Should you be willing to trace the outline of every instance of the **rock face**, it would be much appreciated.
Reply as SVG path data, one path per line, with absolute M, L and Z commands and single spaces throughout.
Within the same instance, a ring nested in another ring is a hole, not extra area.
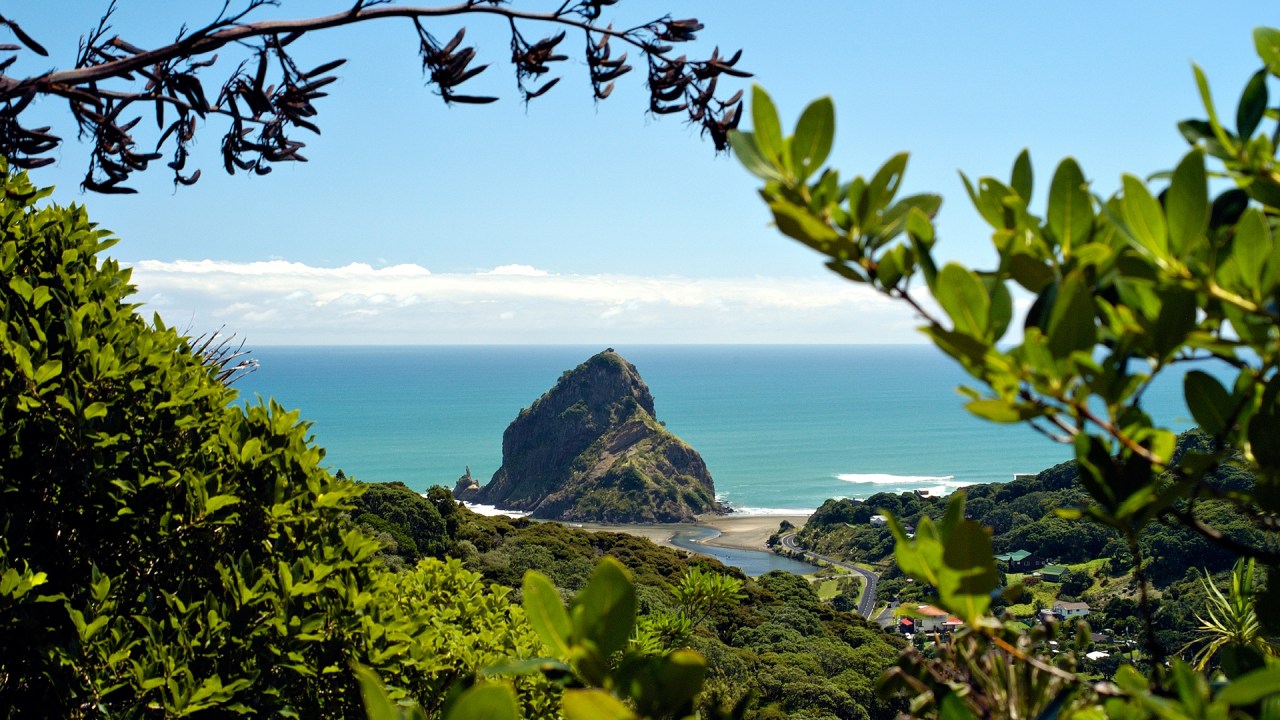
M 459 499 L 530 513 L 537 518 L 592 522 L 691 522 L 697 514 L 720 511 L 709 471 L 698 453 L 655 420 L 653 398 L 634 366 L 609 348 L 562 375 L 557 385 L 520 413 L 503 434 L 503 465 L 485 486 L 477 487 L 468 475 L 460 479 L 453 493 Z

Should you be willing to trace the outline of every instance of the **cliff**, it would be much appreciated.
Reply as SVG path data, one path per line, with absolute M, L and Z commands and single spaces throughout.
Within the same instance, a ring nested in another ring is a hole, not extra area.
M 700 455 L 655 419 L 653 397 L 635 367 L 610 348 L 562 375 L 558 383 L 528 408 L 523 409 L 503 434 L 503 464 L 486 485 L 477 488 L 469 476 L 461 478 L 453 493 L 460 499 L 529 513 L 536 518 L 591 522 L 691 522 L 697 514 L 718 511 L 712 479 Z

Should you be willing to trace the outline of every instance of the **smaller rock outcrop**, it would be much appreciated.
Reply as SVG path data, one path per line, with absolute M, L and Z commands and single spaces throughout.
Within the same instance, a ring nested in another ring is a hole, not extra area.
M 503 464 L 486 485 L 477 489 L 469 474 L 460 478 L 453 494 L 459 499 L 527 512 L 538 518 L 591 522 L 689 522 L 699 514 L 720 511 L 711 477 L 699 453 L 656 421 L 652 395 L 634 366 L 610 348 L 562 375 L 555 386 L 516 417 L 503 435 Z
M 474 496 L 480 491 L 481 487 L 477 480 L 472 476 L 469 466 L 465 466 L 465 471 L 463 475 L 459 477 L 452 491 L 453 496 L 458 500 L 467 501 L 473 501 Z

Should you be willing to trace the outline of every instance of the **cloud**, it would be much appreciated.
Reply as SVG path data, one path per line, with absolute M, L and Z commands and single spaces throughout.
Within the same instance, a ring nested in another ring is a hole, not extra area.
M 909 310 L 865 288 L 826 276 L 795 278 L 701 278 L 612 274 L 584 275 L 558 274 L 526 265 L 513 264 L 471 273 L 435 273 L 415 264 L 376 268 L 360 262 L 329 269 L 286 260 L 240 263 L 209 260 L 172 262 L 145 260 L 133 264 L 133 276 L 145 314 L 158 311 L 168 322 L 197 333 L 224 327 L 256 344 L 625 343 L 873 343 L 922 341 Z

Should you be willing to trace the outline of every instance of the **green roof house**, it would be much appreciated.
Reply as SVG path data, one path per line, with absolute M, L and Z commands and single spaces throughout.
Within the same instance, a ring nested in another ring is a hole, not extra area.
M 1029 551 L 1020 549 L 1012 552 L 1000 554 L 995 556 L 995 560 L 1005 562 L 1010 571 L 1021 571 L 1027 569 L 1037 561 Z
M 1063 575 L 1069 568 L 1059 565 L 1046 565 L 1038 572 L 1042 579 L 1051 582 L 1060 582 Z

